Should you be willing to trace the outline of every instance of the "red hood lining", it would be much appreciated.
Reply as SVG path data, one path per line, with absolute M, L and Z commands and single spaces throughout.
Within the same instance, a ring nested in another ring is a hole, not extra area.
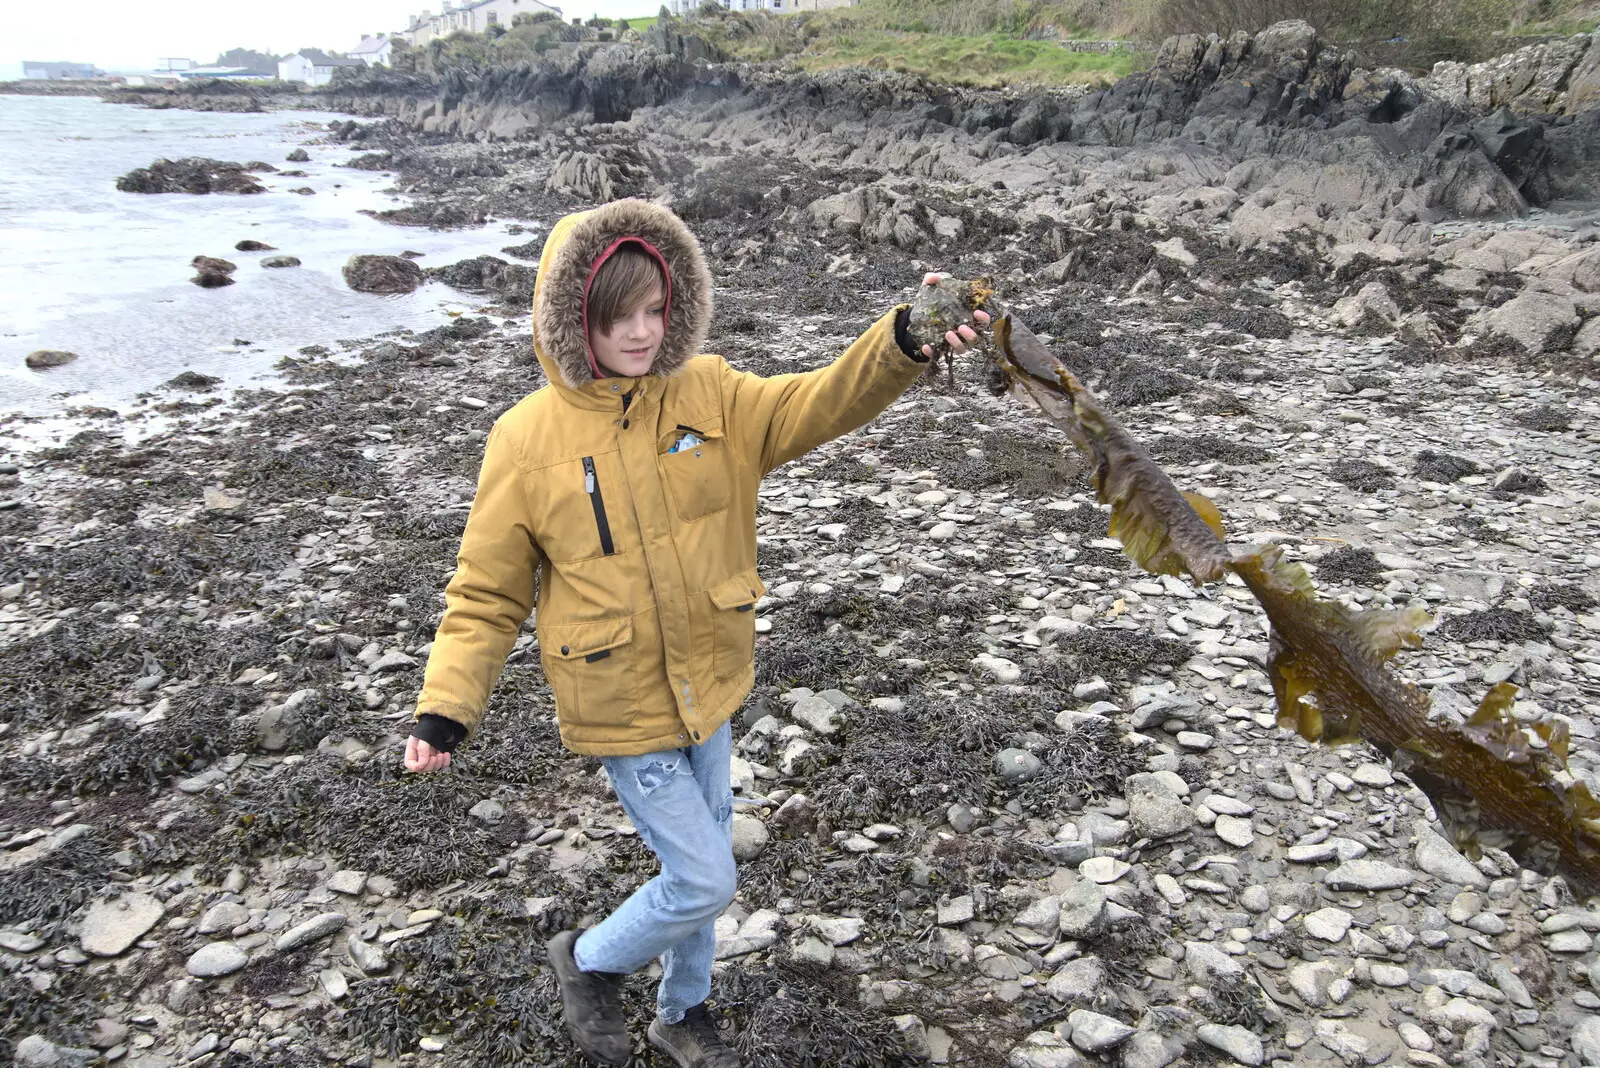
M 606 373 L 598 363 L 589 340 L 589 294 L 598 271 L 619 248 L 628 243 L 634 243 L 640 246 L 655 259 L 665 280 L 665 298 L 663 308 L 663 322 L 664 332 L 669 327 L 672 295 L 672 274 L 664 255 L 651 243 L 635 236 L 622 236 L 613 241 L 595 260 L 591 267 L 585 284 L 582 305 L 582 319 L 583 341 L 589 365 L 596 380 L 607 377 Z

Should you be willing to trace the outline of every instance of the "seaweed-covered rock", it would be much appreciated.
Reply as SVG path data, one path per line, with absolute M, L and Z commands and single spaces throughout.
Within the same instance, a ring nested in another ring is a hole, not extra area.
M 250 165 L 204 158 L 187 158 L 174 161 L 162 159 L 145 168 L 136 169 L 116 180 L 119 191 L 149 194 L 177 193 L 204 194 L 215 193 L 256 194 L 267 191 L 248 171 L 261 168 Z
M 245 239 L 236 243 L 234 250 L 243 252 L 252 251 L 275 251 L 274 246 L 252 239 Z
M 307 162 L 311 159 L 305 148 L 296 148 L 286 156 L 286 161 L 300 163 Z
M 167 388 L 200 391 L 212 389 L 222 381 L 220 378 L 203 374 L 191 370 L 187 370 L 171 378 L 163 385 Z
M 345 280 L 352 290 L 369 293 L 392 294 L 412 292 L 426 281 L 426 276 L 421 268 L 409 259 L 397 256 L 364 254 L 353 256 L 342 269 Z
M 263 268 L 274 269 L 299 267 L 303 263 L 300 259 L 291 255 L 282 255 L 263 258 L 260 264 Z
M 62 366 L 79 358 L 77 354 L 69 351 L 59 350 L 36 350 L 28 355 L 25 359 L 26 366 L 35 370 L 44 370 Z
M 427 275 L 457 289 L 476 294 L 491 295 L 505 304 L 526 305 L 531 304 L 537 273 L 535 268 L 518 264 L 512 264 L 493 256 L 483 255 L 446 266 L 426 269 Z

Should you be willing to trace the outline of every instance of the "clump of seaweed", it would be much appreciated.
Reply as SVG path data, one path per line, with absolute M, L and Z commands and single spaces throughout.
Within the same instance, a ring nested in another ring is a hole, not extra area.
M 16 1045 L 26 1036 L 39 1034 L 58 1044 L 81 1048 L 85 1043 L 87 1028 L 97 1013 L 88 984 L 76 972 L 58 971 L 52 974 L 53 981 L 46 990 L 39 990 L 28 977 L 17 972 L 0 973 L 0 1062 L 17 1064 Z
M 111 869 L 111 849 L 96 835 L 83 835 L 68 842 L 32 862 L 0 873 L 0 912 L 11 926 L 26 929 L 30 927 L 45 937 L 51 937 L 74 912 L 87 903 L 105 882 Z
M 256 701 L 244 687 L 202 687 L 173 697 L 165 719 L 136 731 L 119 730 L 102 746 L 74 763 L 65 779 L 78 792 L 113 790 L 132 785 L 154 787 L 172 776 L 190 773 L 197 763 L 208 762 L 253 744 L 253 731 L 238 720 L 241 714 Z
M 232 472 L 225 481 L 229 487 L 250 489 L 252 499 L 281 501 L 328 495 L 364 497 L 382 489 L 386 484 L 377 466 L 362 456 L 359 448 L 330 442 L 286 448 L 259 441 L 249 441 L 233 446 L 230 457 Z
M 1536 609 L 1546 612 L 1558 607 L 1566 609 L 1574 613 L 1584 613 L 1600 605 L 1600 601 L 1579 586 L 1559 583 L 1547 583 L 1531 591 L 1529 598 L 1530 602 Z
M 1508 531 L 1479 515 L 1471 513 L 1462 513 L 1449 518 L 1447 522 L 1454 527 L 1464 536 L 1480 542 L 1504 542 L 1508 535 Z
M 572 1045 L 561 1022 L 558 993 L 540 939 L 534 938 L 526 926 L 500 918 L 485 922 L 469 919 L 443 921 L 427 934 L 395 944 L 390 954 L 403 970 L 402 978 L 381 977 L 351 984 L 345 1025 L 347 1033 L 390 1059 L 415 1048 L 419 1039 L 428 1034 L 451 1035 L 451 1047 L 462 1063 L 545 1068 L 579 1068 L 589 1062 Z M 642 983 L 632 981 L 624 988 L 629 1013 L 641 1017 L 647 1008 Z
M 1258 1033 L 1266 1033 L 1279 1015 L 1256 984 L 1245 975 L 1228 973 L 1213 976 L 1195 1006 L 1210 1022 L 1243 1027 Z
M 1156 636 L 1139 629 L 1084 627 L 1076 632 L 1062 635 L 1056 645 L 1038 651 L 1027 670 L 1028 681 L 1035 684 L 1046 684 L 1065 691 L 1096 675 L 1113 684 L 1131 681 L 1157 664 L 1175 668 L 1193 656 L 1190 646 L 1180 641 Z
M 516 784 L 530 786 L 549 781 L 563 758 L 555 715 L 540 691 L 544 677 L 537 663 L 512 665 L 504 672 L 478 734 L 455 753 L 452 768 L 456 774 L 488 782 Z
M 1245 465 L 1265 462 L 1273 457 L 1271 450 L 1214 434 L 1164 435 L 1152 440 L 1148 448 L 1152 457 L 1160 461 L 1177 464 L 1199 464 L 1216 460 L 1231 465 Z
M 446 776 L 404 776 L 395 765 L 374 761 L 352 767 L 339 756 L 318 753 L 296 764 L 281 765 L 263 778 L 242 778 L 221 805 L 225 826 L 214 848 L 228 863 L 271 848 L 287 854 L 329 851 L 349 867 L 387 874 L 406 888 L 437 886 L 452 880 L 482 876 L 493 859 L 508 850 L 519 838 L 524 824 L 510 813 L 497 825 L 487 826 L 467 816 L 469 798 Z
M 1045 532 L 1059 531 L 1069 533 L 1105 535 L 1108 518 L 1106 513 L 1093 505 L 1080 504 L 1068 509 L 1038 508 L 1031 513 L 1035 529 Z
M 1514 417 L 1514 422 L 1524 428 L 1548 432 L 1571 430 L 1573 423 L 1573 412 L 1564 405 L 1541 404 L 1531 409 L 1519 412 Z
M 1188 394 L 1196 388 L 1196 381 L 1187 375 L 1162 366 L 1152 364 L 1129 356 L 1117 373 L 1107 376 L 1102 382 L 1110 399 L 1122 406 L 1130 407 L 1159 402 Z
M 1370 461 L 1358 459 L 1340 459 L 1331 465 L 1329 472 L 1331 478 L 1360 492 L 1369 493 L 1395 487 L 1395 480 L 1388 470 Z
M 975 803 L 982 800 L 988 771 L 985 757 L 973 751 L 982 747 L 983 739 L 974 739 L 970 730 L 980 709 L 957 709 L 945 700 L 917 695 L 907 698 L 901 711 L 895 712 L 869 705 L 852 710 L 843 720 L 842 741 L 833 751 L 838 757 L 813 773 L 809 789 L 823 817 L 840 826 L 862 826 L 874 822 L 890 822 L 923 817 L 955 802 Z M 1008 721 L 998 736 L 1009 736 L 1018 726 Z
M 846 634 L 830 633 L 817 636 L 805 642 L 781 642 L 762 647 L 756 659 L 756 682 L 761 687 L 781 686 L 789 688 L 802 686 L 817 690 L 839 685 L 840 680 L 853 677 L 871 669 L 878 661 L 871 651 Z
M 1439 451 L 1424 449 L 1418 453 L 1413 470 L 1417 477 L 1426 481 L 1441 483 L 1452 483 L 1466 476 L 1480 474 L 1483 469 L 1475 461 Z
M 251 964 L 236 980 L 235 987 L 237 992 L 251 998 L 262 999 L 289 992 L 304 992 L 311 984 L 307 977 L 310 963 L 317 953 L 317 946 L 307 946 L 287 954 L 278 954 L 260 959 Z
M 1081 465 L 1067 453 L 1057 452 L 1051 457 L 1040 456 L 1037 440 L 1009 432 L 992 432 L 982 439 L 982 460 L 959 465 L 949 484 L 962 489 L 979 490 L 1002 485 L 1019 498 L 1062 497 L 1083 485 Z
M 921 1062 L 906 1047 L 888 1014 L 863 1007 L 849 979 L 832 972 L 815 974 L 781 961 L 755 968 L 735 963 L 718 976 L 713 989 L 714 1004 L 728 1017 L 737 1036 L 737 1047 L 743 1064 L 753 1068 L 889 1068 Z
M 1452 616 L 1445 623 L 1443 629 L 1451 637 L 1464 642 L 1488 640 L 1506 642 L 1543 639 L 1549 636 L 1552 627 L 1540 622 L 1527 612 L 1501 607 L 1493 608 Z
M 1316 573 L 1318 577 L 1330 582 L 1342 584 L 1350 583 L 1367 584 L 1377 579 L 1386 568 L 1379 562 L 1374 552 L 1368 548 L 1355 546 L 1344 546 L 1327 554 L 1316 561 Z
M 1044 814 L 1078 810 L 1086 803 L 1122 794 L 1122 785 L 1128 776 L 1143 770 L 1146 764 L 1145 757 L 1123 740 L 1121 732 L 1108 722 L 1100 723 L 1086 722 L 1068 731 L 1047 735 L 1048 743 L 1032 751 L 1041 761 L 1041 771 L 1034 778 L 1003 790 L 1016 796 L 1027 809 Z

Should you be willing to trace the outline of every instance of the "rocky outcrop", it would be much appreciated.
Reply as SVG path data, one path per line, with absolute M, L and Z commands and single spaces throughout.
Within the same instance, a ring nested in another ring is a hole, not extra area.
M 545 186 L 551 192 L 570 194 L 597 203 L 604 203 L 613 199 L 615 189 L 610 166 L 602 156 L 582 151 L 573 151 L 563 155 L 556 163 Z
M 390 255 L 355 255 L 349 260 L 343 269 L 343 276 L 351 289 L 361 292 L 385 294 L 410 293 L 425 282 L 426 278 L 421 268 L 409 259 Z
M 1521 113 L 1571 115 L 1600 104 L 1600 31 L 1531 45 L 1482 63 L 1468 64 L 1448 61 L 1437 63 L 1422 84 L 1428 91 L 1445 102 L 1480 111 L 1508 108 Z
M 680 56 L 650 48 L 628 48 L 582 45 L 550 51 L 539 62 L 478 72 L 452 70 L 435 82 L 413 76 L 374 76 L 344 84 L 332 98 L 331 107 L 359 114 L 390 112 L 421 131 L 492 140 L 524 138 L 548 126 L 577 119 L 595 122 L 626 121 L 637 108 L 662 104 L 697 82 L 696 68 Z
M 267 164 L 245 164 L 202 158 L 187 158 L 174 161 L 162 159 L 145 168 L 136 169 L 116 180 L 119 191 L 150 194 L 175 193 L 203 194 L 216 193 L 257 194 L 267 191 L 249 172 L 253 170 L 272 170 Z

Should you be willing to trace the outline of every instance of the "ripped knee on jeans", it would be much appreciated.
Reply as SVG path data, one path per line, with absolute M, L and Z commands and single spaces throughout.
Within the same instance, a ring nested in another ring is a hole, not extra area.
M 635 776 L 641 790 L 647 795 L 669 782 L 680 773 L 681 761 L 661 760 L 663 761 L 653 761 L 636 769 Z

